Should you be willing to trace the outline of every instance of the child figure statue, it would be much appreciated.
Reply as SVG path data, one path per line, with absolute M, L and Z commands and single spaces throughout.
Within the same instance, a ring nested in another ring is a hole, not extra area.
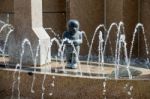
M 66 48 L 65 47 L 66 59 L 67 63 L 66 68 L 76 69 L 77 67 L 78 58 L 80 49 L 80 45 L 83 41 L 82 38 L 82 34 L 84 34 L 80 31 L 79 30 L 79 22 L 76 20 L 72 19 L 68 21 L 67 25 L 67 29 L 64 33 L 63 35 L 63 39 L 67 39 L 72 42 L 74 43 L 71 45 L 72 44 L 67 41 L 65 42 Z

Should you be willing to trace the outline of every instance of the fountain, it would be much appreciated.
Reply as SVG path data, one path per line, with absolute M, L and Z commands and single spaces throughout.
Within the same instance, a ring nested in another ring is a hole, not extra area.
M 145 33 L 143 24 L 139 23 L 135 26 L 135 29 L 133 33 L 133 38 L 130 45 L 131 45 L 130 50 L 128 50 L 127 46 L 125 30 L 123 22 L 117 23 L 112 23 L 108 29 L 102 24 L 98 25 L 93 34 L 94 35 L 90 43 L 88 39 L 85 32 L 81 31 L 83 35 L 83 39 L 86 39 L 86 41 L 88 48 L 87 58 L 83 60 L 80 60 L 80 55 L 76 49 L 74 42 L 68 38 L 62 38 L 51 28 L 43 28 L 41 19 L 37 19 L 36 16 L 27 17 L 33 21 L 28 21 L 26 26 L 29 29 L 27 32 L 31 32 L 22 36 L 18 43 L 16 43 L 18 49 L 12 49 L 6 58 L 6 45 L 7 47 L 9 42 L 8 40 L 15 36 L 16 31 L 19 36 L 20 34 L 15 27 L 0 20 L 0 24 L 3 24 L 0 28 L 0 34 L 6 28 L 9 30 L 6 36 L 3 47 L 0 45 L 0 51 L 2 55 L 1 60 L 0 74 L 2 74 L 1 80 L 3 85 L 2 89 L 6 87 L 9 91 L 5 98 L 18 99 L 28 98 L 35 99 L 41 98 L 42 99 L 67 97 L 84 98 L 96 98 L 98 97 L 106 99 L 109 98 L 113 98 L 125 96 L 127 98 L 133 99 L 133 97 L 138 97 L 138 89 L 142 87 L 141 84 L 145 84 L 148 85 L 143 88 L 149 87 L 150 64 L 149 57 L 149 51 L 148 44 Z M 145 64 L 143 61 L 143 67 L 137 67 L 134 63 L 132 55 L 135 39 L 136 33 L 140 26 L 144 37 L 145 47 L 145 51 L 147 55 Z M 67 49 L 66 42 L 72 47 L 73 51 L 72 51 L 78 59 L 78 67 L 74 68 L 75 69 L 65 68 L 67 64 L 65 54 L 65 50 Z M 112 50 L 113 54 L 109 56 L 113 57 L 111 61 L 106 61 L 107 48 L 109 48 L 108 43 L 112 44 L 111 41 L 107 41 L 111 38 L 110 34 L 113 27 L 118 31 L 113 32 L 116 37 L 114 53 Z M 34 7 L 42 3 L 38 0 L 36 4 L 37 0 L 31 0 L 31 10 L 28 12 L 32 12 L 32 14 L 35 14 L 41 18 L 41 6 L 38 8 L 40 9 L 39 13 L 35 11 Z M 98 53 L 96 56 L 92 55 L 93 44 L 96 37 L 98 40 Z M 52 47 L 56 41 L 58 47 L 56 56 L 52 56 Z M 51 30 L 55 37 L 50 39 L 45 30 Z M 19 55 L 17 54 L 15 61 L 9 60 L 9 58 L 14 57 L 17 52 Z M 149 92 L 149 89 L 142 90 L 142 96 L 145 92 Z M 92 97 L 85 96 L 85 94 L 90 94 Z M 3 95 L 3 91 L 0 90 L 0 95 Z M 31 35 L 36 38 L 34 42 Z M 31 22 L 32 26 L 31 27 L 27 26 Z M 26 59 L 30 54 L 30 58 L 26 60 Z M 139 82 L 140 79 L 144 80 Z M 15 1 L 19 3 L 19 0 Z M 142 77 L 146 75 L 148 77 Z M 87 93 L 81 93 L 85 91 Z M 21 11 L 16 10 L 20 13 Z M 146 97 L 150 97 L 149 95 Z M 95 59 L 92 58 L 95 57 Z
M 95 34 L 98 33 L 99 42 L 98 49 L 99 52 L 97 56 L 98 58 L 97 62 L 94 62 L 90 61 L 92 47 L 93 41 L 94 39 L 92 41 L 89 48 L 89 53 L 87 59 L 87 63 L 85 59 L 85 62 L 79 61 L 78 68 L 74 70 L 68 69 L 65 68 L 65 60 L 64 51 L 66 48 L 64 44 L 66 41 L 72 45 L 74 49 L 75 52 L 76 50 L 73 43 L 68 39 L 63 39 L 61 43 L 60 40 L 55 37 L 50 40 L 50 44 L 48 47 L 51 54 L 51 48 L 54 42 L 56 42 L 58 46 L 58 55 L 55 56 L 55 58 L 50 57 L 51 61 L 52 62 L 46 65 L 47 66 L 37 67 L 37 58 L 39 55 L 39 49 L 41 43 L 39 39 L 39 43 L 36 49 L 36 53 L 34 57 L 32 45 L 29 40 L 26 38 L 22 41 L 21 50 L 22 50 L 20 54 L 21 57 L 19 63 L 15 63 L 17 64 L 13 67 L 12 65 L 11 68 L 9 62 L 6 61 L 8 57 L 5 57 L 5 49 L 8 42 L 7 42 L 10 36 L 14 29 L 12 25 L 7 24 L 4 22 L 0 21 L 3 25 L 1 28 L 1 32 L 3 31 L 4 27 L 9 29 L 8 33 L 6 36 L 4 46 L 1 50 L 4 66 L 4 70 L 13 71 L 15 71 L 11 73 L 13 73 L 12 94 L 11 99 L 14 99 L 15 87 L 17 87 L 18 93 L 18 99 L 22 98 L 21 97 L 21 90 L 20 86 L 22 77 L 21 78 L 21 73 L 26 72 L 30 73 L 29 74 L 29 75 L 33 75 L 31 85 L 31 93 L 36 93 L 35 89 L 36 79 L 36 75 L 40 73 L 44 74 L 44 77 L 42 81 L 42 91 L 41 98 L 44 99 L 45 91 L 46 87 L 44 85 L 46 81 L 47 75 L 56 75 L 52 77 L 54 79 L 50 85 L 55 88 L 55 76 L 64 76 L 84 78 L 99 79 L 105 79 L 103 83 L 103 94 L 104 98 L 106 98 L 107 88 L 106 88 L 108 80 L 113 78 L 117 80 L 118 79 L 137 79 L 141 74 L 142 73 L 146 72 L 146 74 L 150 74 L 148 65 L 144 68 L 138 68 L 134 66 L 133 68 L 131 58 L 132 56 L 133 46 L 135 35 L 137 31 L 137 28 L 141 26 L 142 27 L 145 43 L 147 56 L 149 52 L 146 38 L 143 25 L 140 23 L 138 23 L 133 34 L 133 39 L 132 41 L 129 55 L 128 56 L 126 38 L 125 34 L 120 32 L 121 26 L 123 26 L 123 22 L 120 22 L 118 26 L 116 23 L 112 23 L 109 28 L 108 31 L 105 29 L 107 32 L 107 35 L 105 39 L 103 37 L 104 33 L 101 31 L 97 32 L 100 27 L 106 27 L 103 25 L 99 25 L 93 37 L 94 38 Z M 114 59 L 114 64 L 107 64 L 104 59 L 105 55 L 107 43 L 112 26 L 116 26 L 117 30 L 117 37 L 115 54 Z M 26 45 L 28 45 L 30 49 L 31 53 L 32 60 L 34 64 L 34 67 L 29 67 L 23 64 L 23 59 Z M 125 61 L 125 65 L 121 65 L 120 60 L 121 62 L 120 58 L 122 51 L 123 48 L 124 59 Z M 132 85 L 127 93 L 130 97 L 131 95 L 131 91 L 132 91 L 134 87 Z M 122 70 L 126 70 L 126 76 L 121 76 L 120 74 Z M 51 97 L 53 94 L 51 91 L 49 94 Z M 126 88 L 129 85 L 126 85 L 124 90 L 128 90 Z M 146 58 L 147 62 L 149 62 L 149 58 Z M 109 72 L 105 69 L 109 68 Z M 115 74 L 111 74 L 111 72 L 113 73 Z M 137 74 L 134 72 L 138 72 Z M 57 64 L 57 66 L 54 65 Z M 59 64 L 56 63 L 61 63 Z

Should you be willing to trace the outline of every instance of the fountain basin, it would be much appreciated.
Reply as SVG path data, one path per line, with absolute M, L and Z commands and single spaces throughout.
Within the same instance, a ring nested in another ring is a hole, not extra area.
M 115 80 L 112 74 L 114 70 L 114 64 L 104 64 L 104 71 L 103 69 L 102 71 L 100 66 L 98 66 L 96 62 L 91 63 L 89 66 L 85 64 L 87 62 L 81 62 L 80 67 L 81 68 L 75 69 L 69 69 L 63 68 L 65 65 L 65 63 L 61 64 L 57 60 L 53 61 L 49 64 L 34 68 L 33 66 L 25 66 L 24 64 L 21 70 L 19 68 L 15 69 L 15 65 L 13 64 L 6 65 L 6 69 L 5 66 L 1 58 L 0 78 L 1 80 L 0 85 L 1 83 L 0 90 L 0 95 L 2 99 L 6 99 L 11 98 L 13 93 L 13 99 L 14 99 L 18 98 L 18 94 L 19 92 L 20 90 L 20 98 L 23 99 L 27 98 L 28 99 L 50 99 L 48 98 L 57 99 L 90 99 L 102 99 L 106 97 L 108 99 L 125 99 L 129 98 L 140 99 L 138 98 L 145 99 L 149 99 L 150 97 L 149 93 L 150 91 L 150 70 L 142 68 L 132 67 L 129 68 L 140 72 L 142 72 L 141 73 L 135 76 L 132 80 L 125 76 L 119 78 L 119 79 Z M 35 82 L 33 86 L 35 93 L 32 93 L 31 90 L 32 82 L 35 75 Z M 120 65 L 121 69 L 126 69 L 126 66 Z M 20 85 L 16 82 L 18 82 L 17 78 L 19 77 L 20 79 Z M 9 62 L 9 58 L 5 58 L 6 63 Z M 15 85 L 13 86 L 14 81 L 15 81 Z M 18 84 L 19 86 L 19 91 L 18 90 Z M 12 94 L 12 89 L 14 90 Z M 20 78 L 19 75 L 19 71 L 20 73 Z M 15 74 L 15 79 L 14 77 Z
M 86 61 L 80 61 L 80 64 L 79 64 L 77 69 L 71 69 L 65 68 L 66 63 L 65 62 L 61 63 L 59 60 L 52 60 L 51 63 L 41 66 L 37 66 L 35 67 L 31 65 L 22 65 L 21 73 L 22 72 L 27 72 L 31 74 L 36 73 L 34 72 L 38 73 L 62 76 L 76 77 L 87 78 L 105 79 L 114 79 L 115 73 L 115 64 L 106 63 L 105 62 L 103 67 L 101 66 L 96 62 L 90 62 L 89 66 L 88 64 L 87 66 Z M 145 79 L 149 80 L 150 78 L 148 75 L 150 75 L 150 71 L 149 69 L 141 68 L 132 66 L 131 65 L 129 69 L 133 77 L 133 79 L 141 79 L 145 80 Z M 0 59 L 0 68 L 4 70 L 8 70 L 17 71 L 17 73 L 20 69 L 19 66 L 16 70 L 16 64 L 13 64 L 9 63 L 9 57 L 7 57 L 5 58 L 6 66 L 4 65 L 4 61 L 2 57 Z M 127 66 L 125 65 L 119 65 L 119 79 L 129 79 L 128 71 L 127 70 Z
M 107 96 L 107 99 L 117 99 L 115 98 L 121 99 L 125 99 L 133 97 L 135 99 L 149 99 L 150 97 L 150 93 L 149 95 L 150 89 L 150 81 L 148 80 L 107 80 L 103 79 L 75 77 L 63 76 L 52 74 L 47 74 L 44 84 L 45 89 L 44 92 L 44 99 L 51 99 L 49 98 L 56 99 L 82 99 L 102 99 Z M 36 78 L 34 87 L 35 93 L 31 93 L 31 87 L 33 76 L 24 71 L 21 72 L 20 87 L 20 93 L 21 99 L 26 99 L 24 98 L 31 99 L 40 99 L 42 95 L 42 83 L 44 78 L 44 74 L 40 73 L 35 73 Z M 10 99 L 12 92 L 13 77 L 14 71 L 10 69 L 6 70 L 1 69 L 0 72 L 1 85 L 0 89 L 0 93 L 1 99 Z M 16 99 L 18 96 L 17 83 L 14 88 L 14 93 L 13 91 L 14 99 Z M 103 86 L 104 80 L 106 83 L 106 92 L 107 93 L 103 94 Z M 55 82 L 55 86 L 54 87 L 50 86 L 53 81 Z M 130 92 L 130 87 L 133 87 L 133 90 Z M 52 93 L 52 96 L 49 95 L 49 93 Z M 16 75 L 17 77 L 17 72 Z

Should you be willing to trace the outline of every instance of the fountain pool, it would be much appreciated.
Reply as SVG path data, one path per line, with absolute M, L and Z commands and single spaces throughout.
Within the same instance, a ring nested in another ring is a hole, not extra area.
M 150 77 L 149 62 L 149 50 L 145 34 L 143 25 L 140 23 L 137 24 L 133 33 L 133 37 L 129 53 L 127 52 L 126 39 L 125 33 L 123 32 L 124 26 L 123 22 L 118 23 L 112 23 L 108 30 L 102 24 L 97 27 L 94 33 L 91 43 L 86 40 L 87 46 L 89 46 L 89 53 L 87 53 L 88 56 L 83 61 L 81 60 L 79 61 L 77 69 L 69 69 L 65 68 L 66 63 L 65 60 L 65 55 L 64 50 L 65 48 L 63 42 L 67 41 L 72 42 L 67 39 L 61 41 L 55 37 L 50 40 L 50 45 L 47 45 L 49 49 L 50 53 L 48 54 L 51 58 L 51 62 L 46 64 L 42 66 L 37 66 L 37 60 L 40 42 L 40 40 L 35 53 L 33 53 L 32 45 L 28 39 L 29 38 L 25 38 L 22 42 L 22 47 L 20 55 L 20 62 L 13 64 L 9 62 L 10 58 L 8 53 L 6 56 L 6 51 L 7 41 L 9 40 L 9 36 L 13 32 L 14 28 L 10 25 L 4 22 L 0 21 L 2 25 L 0 32 L 3 32 L 3 29 L 8 28 L 8 33 L 4 42 L 5 42 L 3 46 L 1 46 L 0 68 L 1 86 L 0 91 L 0 95 L 5 99 L 9 98 L 14 99 L 18 98 L 19 99 L 30 99 L 58 98 L 64 98 L 64 99 L 73 97 L 76 98 L 88 98 L 86 99 L 96 98 L 100 97 L 105 99 L 110 98 L 119 98 L 123 97 L 132 99 L 135 98 L 141 98 L 148 99 L 150 96 L 149 94 L 145 94 L 150 92 L 150 86 L 149 81 Z M 145 49 L 147 56 L 144 61 L 142 66 L 140 63 L 138 67 L 136 65 L 132 66 L 135 63 L 132 58 L 132 54 L 136 35 L 138 27 L 142 27 L 144 37 L 145 45 Z M 105 55 L 110 32 L 113 26 L 117 29 L 116 38 L 117 36 L 116 42 L 116 46 L 113 58 L 109 61 L 106 62 Z M 27 51 L 31 51 L 31 56 L 34 64 L 23 64 L 22 62 L 24 61 L 23 57 L 25 53 L 25 47 L 28 46 L 29 50 Z M 96 33 L 98 35 L 99 43 L 98 48 L 98 52 L 97 56 L 92 56 L 92 49 Z M 58 54 L 53 57 L 51 49 L 53 44 L 54 41 L 58 46 Z M 104 33 L 107 33 L 106 38 L 103 37 Z M 104 29 L 104 31 L 100 31 L 100 27 Z M 53 33 L 58 34 L 53 31 Z M 84 33 L 84 34 L 86 38 L 86 34 Z M 122 58 L 121 56 L 125 56 Z M 52 28 L 49 29 L 52 30 Z

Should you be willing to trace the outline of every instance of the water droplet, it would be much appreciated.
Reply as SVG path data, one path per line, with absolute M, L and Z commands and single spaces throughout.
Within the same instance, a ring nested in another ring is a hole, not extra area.
M 18 80 L 20 80 L 20 77 L 18 77 Z
M 31 93 L 35 93 L 35 91 L 33 90 L 31 90 Z
M 55 79 L 55 76 L 52 76 L 53 79 Z
M 52 94 L 54 93 L 49 93 L 50 96 L 54 95 Z
M 123 88 L 126 89 L 126 87 Z
M 43 88 L 42 86 L 42 90 L 45 90 L 44 86 Z
M 134 90 L 133 89 L 133 86 L 130 86 L 130 91 Z
M 125 87 L 128 87 L 128 84 L 126 84 Z
M 55 86 L 54 82 L 50 84 L 52 85 L 50 86 L 54 87 Z
M 103 93 L 106 93 L 106 90 L 104 88 Z
M 131 95 L 131 93 L 132 92 L 128 91 L 128 95 Z
M 107 94 L 103 92 L 103 95 Z
M 103 86 L 106 87 L 106 82 L 103 82 Z

